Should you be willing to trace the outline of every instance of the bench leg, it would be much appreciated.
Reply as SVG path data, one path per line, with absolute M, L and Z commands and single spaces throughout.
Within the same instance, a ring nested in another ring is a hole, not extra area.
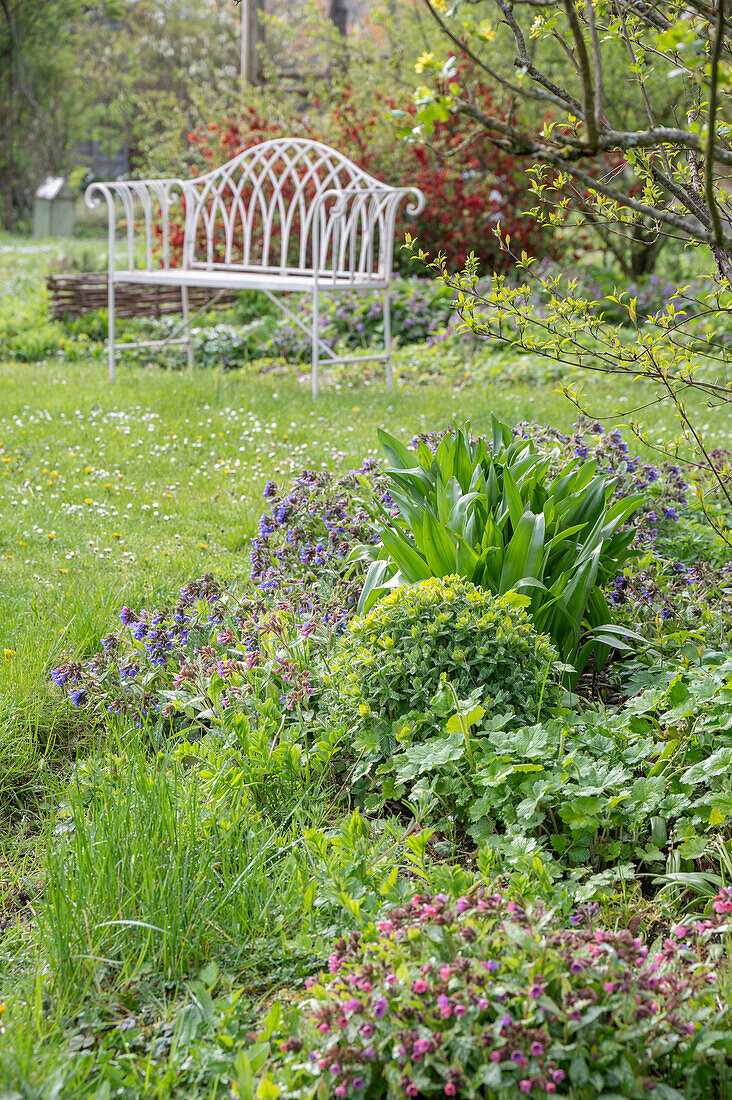
M 312 395 L 314 399 L 318 397 L 319 387 L 319 297 L 317 285 L 316 285 L 313 292 L 313 318 L 312 341 Z
M 110 274 L 108 277 L 108 349 L 109 371 L 109 379 L 110 383 L 114 383 L 115 379 L 115 299 L 114 282 Z
M 389 289 L 384 292 L 383 308 L 384 345 L 386 365 L 386 387 L 389 392 L 392 390 L 392 372 L 391 349 L 391 297 Z
M 194 359 L 191 332 L 188 287 L 182 285 L 181 290 L 181 297 L 183 321 L 186 343 L 186 349 L 188 370 L 194 370 Z

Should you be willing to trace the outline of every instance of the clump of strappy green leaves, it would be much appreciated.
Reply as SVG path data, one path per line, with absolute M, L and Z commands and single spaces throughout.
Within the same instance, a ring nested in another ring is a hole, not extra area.
M 597 469 L 597 462 L 572 460 L 557 472 L 552 471 L 552 458 L 538 453 L 530 440 L 514 439 L 510 429 L 492 416 L 492 439 L 472 438 L 468 424 L 446 434 L 434 453 L 422 442 L 414 453 L 383 429 L 378 434 L 390 464 L 386 471 L 390 494 L 399 512 L 393 517 L 377 502 L 372 512 L 381 546 L 359 546 L 351 557 L 371 562 L 358 609 L 365 612 L 387 589 L 437 576 L 459 575 L 498 596 L 512 589 L 530 596 L 530 610 L 538 630 L 551 636 L 562 658 L 580 672 L 592 654 L 597 667 L 604 665 L 611 647 L 623 648 L 622 632 L 615 626 L 601 586 L 633 556 L 634 529 L 626 524 L 644 500 L 638 494 L 612 502 L 615 480 Z

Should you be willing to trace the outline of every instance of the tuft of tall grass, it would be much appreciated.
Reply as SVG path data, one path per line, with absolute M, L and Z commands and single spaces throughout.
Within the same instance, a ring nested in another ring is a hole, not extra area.
M 303 893 L 293 853 L 295 831 L 280 834 L 266 816 L 254 810 L 240 790 L 228 792 L 209 785 L 203 793 L 195 772 L 162 753 L 150 755 L 139 741 L 131 743 L 122 756 L 110 757 L 92 781 L 74 781 L 68 791 L 67 817 L 58 828 L 49 847 L 40 932 L 56 988 L 79 992 L 132 983 L 151 972 L 174 984 L 190 976 L 212 959 L 229 972 L 240 971 L 306 921 Z M 227 772 L 222 772 L 219 783 L 227 783 Z

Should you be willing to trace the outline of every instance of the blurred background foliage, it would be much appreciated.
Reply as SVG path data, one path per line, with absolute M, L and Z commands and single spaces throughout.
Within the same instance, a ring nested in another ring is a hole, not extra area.
M 417 111 L 412 97 L 422 56 L 441 49 L 440 32 L 418 0 L 346 3 L 347 34 L 343 36 L 342 4 L 312 0 L 267 0 L 260 15 L 260 83 L 256 86 L 241 81 L 241 14 L 233 0 L 106 0 L 100 4 L 74 0 L 1 0 L 0 15 L 0 223 L 6 230 L 27 231 L 35 188 L 48 175 L 66 174 L 80 192 L 94 177 L 190 175 L 228 158 L 247 145 L 281 133 L 303 134 L 337 146 L 370 171 L 394 184 L 405 182 L 422 187 L 429 202 L 415 230 L 428 249 L 444 249 L 450 261 L 461 265 L 470 249 L 479 253 L 484 270 L 506 269 L 507 263 L 494 236 L 497 221 L 510 225 L 513 239 L 536 254 L 557 257 L 556 237 L 521 214 L 527 183 L 524 164 L 498 151 L 464 119 L 445 117 L 425 144 L 399 141 L 392 113 Z M 483 81 L 472 92 L 486 107 L 499 112 L 511 109 L 504 93 Z

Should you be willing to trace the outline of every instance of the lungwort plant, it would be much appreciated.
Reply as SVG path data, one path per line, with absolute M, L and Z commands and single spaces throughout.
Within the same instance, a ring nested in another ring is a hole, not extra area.
M 492 417 L 492 440 L 471 437 L 469 424 L 445 435 L 434 453 L 422 442 L 415 453 L 381 429 L 378 436 L 391 465 L 385 470 L 398 515 L 392 516 L 377 502 L 373 514 L 382 546 L 361 545 L 353 552 L 352 559 L 371 561 L 358 609 L 365 612 L 387 589 L 437 576 L 459 575 L 498 596 L 512 589 L 529 595 L 536 629 L 552 638 L 562 658 L 581 671 L 592 654 L 598 668 L 605 663 L 611 647 L 624 648 L 620 630 L 612 625 L 611 611 L 600 587 L 633 555 L 634 530 L 626 525 L 643 500 L 638 494 L 612 502 L 616 481 L 598 470 L 596 462 L 571 461 L 554 474 L 551 457 L 539 454 L 530 440 L 515 439 L 506 425 Z

